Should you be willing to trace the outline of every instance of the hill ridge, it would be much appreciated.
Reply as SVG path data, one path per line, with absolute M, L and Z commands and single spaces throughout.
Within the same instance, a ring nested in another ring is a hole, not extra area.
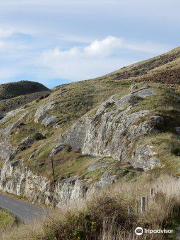
M 9 99 L 23 95 L 25 95 L 37 92 L 48 91 L 49 89 L 42 84 L 37 82 L 31 81 L 23 80 L 21 81 L 15 82 L 11 82 L 3 84 L 0 85 L 0 100 Z

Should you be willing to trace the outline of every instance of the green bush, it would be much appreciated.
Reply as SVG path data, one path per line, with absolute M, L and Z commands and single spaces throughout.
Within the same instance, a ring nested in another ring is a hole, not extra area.
M 180 156 L 180 148 L 173 148 L 171 151 L 172 154 L 178 156 Z

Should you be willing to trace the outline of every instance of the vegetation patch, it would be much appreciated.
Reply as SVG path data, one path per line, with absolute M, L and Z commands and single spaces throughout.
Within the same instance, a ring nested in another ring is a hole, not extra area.
M 20 221 L 9 212 L 8 211 L 4 209 L 0 209 L 0 233 L 7 231 L 8 229 L 12 229 L 14 227 L 19 225 L 20 223 Z

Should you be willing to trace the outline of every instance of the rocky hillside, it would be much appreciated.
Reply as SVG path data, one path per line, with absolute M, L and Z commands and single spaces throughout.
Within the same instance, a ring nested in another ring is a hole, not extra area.
M 3 114 L 0 123 L 0 154 L 1 158 L 0 189 L 16 195 L 21 195 L 34 202 L 45 203 L 52 206 L 59 206 L 73 200 L 82 198 L 115 182 L 132 181 L 146 177 L 146 173 L 156 176 L 166 173 L 179 176 L 180 172 L 180 92 L 179 79 L 177 74 L 179 63 L 180 48 L 161 56 L 120 70 L 115 73 L 96 79 L 63 85 L 54 88 L 49 94 Z M 166 81 L 168 70 L 173 71 L 172 80 Z M 54 167 L 53 172 L 52 163 Z

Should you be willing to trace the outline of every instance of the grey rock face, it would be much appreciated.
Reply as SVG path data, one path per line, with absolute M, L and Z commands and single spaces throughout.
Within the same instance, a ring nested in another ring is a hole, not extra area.
M 19 148 L 24 148 L 25 149 L 31 146 L 31 145 L 34 141 L 33 137 L 29 136 L 25 138 L 21 141 L 21 142 L 19 146 Z
M 20 195 L 25 196 L 30 201 L 36 203 L 44 203 L 51 206 L 55 206 L 60 207 L 73 201 L 78 199 L 80 200 L 84 198 L 86 193 L 87 188 L 86 186 L 86 182 L 78 179 L 78 177 L 73 177 L 63 180 L 57 182 L 54 189 L 48 180 L 40 175 L 37 175 L 27 168 L 24 167 L 22 158 L 19 160 L 14 162 L 6 161 L 3 166 L 0 173 L 0 190 L 20 196 Z
M 133 106 L 132 98 L 138 97 L 138 100 L 141 101 L 145 97 L 154 95 L 155 93 L 152 88 L 146 87 L 134 93 L 126 95 L 118 100 L 115 101 L 113 96 L 108 100 L 102 104 L 100 106 L 92 120 L 87 117 L 89 116 L 83 116 L 71 129 L 61 136 L 58 140 L 60 143 L 69 144 L 76 149 L 80 148 L 83 154 L 89 154 L 87 155 L 97 156 L 112 157 L 117 160 L 124 161 L 129 161 L 128 154 L 130 150 L 133 146 L 134 142 L 142 136 L 152 131 L 155 126 L 148 121 L 142 119 L 149 116 L 149 110 L 144 110 L 136 112 L 131 112 Z
M 153 89 L 147 86 L 148 87 L 145 87 L 134 94 L 137 96 L 142 98 L 146 98 L 146 97 L 155 95 L 155 93 Z
M 110 174 L 110 170 L 106 170 L 103 174 L 100 180 L 101 181 L 96 182 L 93 187 L 93 188 L 89 190 L 92 191 L 92 192 L 98 190 L 102 189 L 102 188 L 106 187 L 111 184 L 115 182 L 117 180 L 117 176 L 116 175 L 112 175 Z
M 8 136 L 3 136 L 1 137 L 0 138 L 0 158 L 5 161 L 6 160 L 11 160 L 15 154 L 16 154 L 17 150 L 16 148 L 11 146 L 10 141 Z
M 4 117 L 0 119 L 0 124 L 4 123 L 7 119 L 15 116 L 19 113 L 25 110 L 22 108 L 18 108 L 18 109 L 8 112 Z
M 95 156 L 101 156 L 112 157 L 115 159 L 125 161 L 128 153 L 127 146 L 139 136 L 151 129 L 149 126 L 145 127 L 141 123 L 138 125 L 133 125 L 138 119 L 144 116 L 148 115 L 149 111 L 141 111 L 137 113 L 134 113 L 127 115 L 126 110 L 118 114 L 114 117 L 113 113 L 103 115 L 101 119 L 101 123 L 97 126 L 97 121 L 92 121 L 86 132 L 86 135 L 83 146 L 82 151 L 83 154 L 87 154 Z
M 141 145 L 142 146 L 137 146 L 137 148 L 133 151 L 131 161 L 130 161 L 134 168 L 139 168 L 145 170 L 143 171 L 147 171 L 156 167 L 161 167 L 160 161 L 159 160 L 156 155 L 157 155 L 156 152 L 153 151 L 153 147 L 148 145 L 143 146 Z
M 0 179 L 0 188 L 3 192 L 4 191 L 20 196 L 19 195 L 25 196 L 32 202 L 39 202 L 39 203 L 44 201 L 48 204 L 50 204 L 49 200 L 50 198 L 50 185 L 48 181 L 44 178 L 42 176 L 38 176 L 34 174 L 28 169 L 23 166 L 23 160 L 19 160 L 15 162 L 6 161 L 1 170 Z
M 47 113 L 47 111 L 53 109 L 54 107 L 54 102 L 49 102 L 45 104 L 38 108 L 35 114 L 34 122 L 37 123 L 41 122 L 41 124 L 42 124 L 46 127 L 53 125 L 56 123 L 56 118 L 57 120 L 56 116 L 53 116 Z
M 57 145 L 52 151 L 50 155 L 50 157 L 52 157 L 62 151 L 66 146 L 67 145 L 65 145 L 59 144 L 61 145 Z
M 117 160 L 130 163 L 137 168 L 141 168 L 146 171 L 160 165 L 158 158 L 154 157 L 150 151 L 146 154 L 146 150 L 138 148 L 131 160 L 128 154 L 134 147 L 134 143 L 140 138 L 149 133 L 159 133 L 155 128 L 158 125 L 163 124 L 164 120 L 162 116 L 149 116 L 150 114 L 148 110 L 144 110 L 136 112 L 133 112 L 134 101 L 143 101 L 143 99 L 149 96 L 153 96 L 155 93 L 153 89 L 147 86 L 145 86 L 135 92 L 126 95 L 118 100 L 114 100 L 115 96 L 111 96 L 111 98 L 105 102 L 101 104 L 95 115 L 91 120 L 87 116 L 83 116 L 71 129 L 61 136 L 58 140 L 60 143 L 69 144 L 75 149 L 80 148 L 83 154 L 95 156 L 112 157 Z M 145 121 L 146 118 L 151 120 Z
M 77 199 L 84 198 L 86 191 L 86 181 L 81 181 L 76 177 L 57 181 L 54 189 L 49 181 L 44 177 L 40 175 L 34 174 L 31 170 L 24 166 L 22 158 L 16 161 L 13 161 L 14 157 L 17 153 L 19 149 L 14 147 L 10 144 L 9 135 L 11 130 L 19 126 L 22 122 L 24 117 L 26 116 L 27 112 L 24 112 L 19 118 L 19 119 L 6 127 L 0 131 L 0 154 L 1 159 L 5 161 L 1 169 L 0 174 L 0 190 L 17 195 L 25 196 L 29 201 L 39 203 L 44 203 L 51 206 L 61 206 Z M 22 140 L 18 147 L 22 147 L 26 148 L 30 146 L 34 141 L 42 137 L 35 135 L 34 137 L 28 136 Z M 59 145 L 53 150 L 51 155 L 56 154 L 63 149 L 66 145 Z M 13 116 L 24 110 L 18 110 L 6 115 L 6 118 Z M 35 158 L 35 151 L 30 157 L 30 159 Z M 51 104 L 42 109 L 48 109 L 52 106 Z M 38 119 L 42 119 L 42 115 L 40 114 Z
M 50 206 L 54 206 L 61 207 L 68 204 L 78 200 L 81 200 L 88 196 L 95 191 L 103 188 L 113 183 L 117 180 L 117 175 L 111 175 L 109 170 L 105 171 L 102 176 L 100 180 L 94 184 L 91 184 L 88 190 L 88 186 L 89 180 L 81 180 L 76 176 L 72 177 L 62 180 L 60 180 L 55 183 L 55 187 L 54 188 L 46 178 L 39 175 L 34 174 L 31 170 L 24 166 L 23 161 L 24 160 L 20 159 L 14 162 L 10 161 L 6 161 L 3 166 L 0 173 L 0 190 L 20 196 L 24 196 L 30 201 L 34 203 L 44 203 Z
M 62 207 L 61 206 L 74 201 L 83 199 L 86 195 L 87 188 L 86 183 L 85 181 L 79 180 L 78 181 L 78 177 L 75 176 L 64 180 L 65 181 L 60 181 L 56 184 L 55 191 L 55 196 L 56 206 Z
M 72 146 L 73 149 L 82 149 L 82 147 L 83 147 L 86 135 L 86 131 L 89 126 L 90 120 L 88 118 L 84 117 L 78 120 L 78 121 L 72 128 L 59 138 L 56 140 L 62 144 L 66 144 L 66 143 Z
M 9 134 L 10 131 L 16 128 L 21 124 L 23 119 L 27 114 L 27 112 L 24 112 L 17 121 L 16 121 L 10 125 L 9 125 L 6 127 L 0 130 L 0 137 L 5 134 Z
M 49 102 L 45 104 L 38 108 L 35 114 L 34 122 L 37 123 L 38 123 L 44 120 L 48 115 L 46 111 L 53 109 L 54 105 L 54 102 Z
M 54 125 L 56 122 L 56 116 L 52 116 L 48 114 L 47 114 L 45 118 L 44 120 L 43 118 L 42 124 L 47 127 L 47 126 Z
M 150 87 L 151 86 L 145 85 L 138 90 L 137 91 L 138 87 L 137 85 L 131 85 L 130 88 L 131 91 L 134 91 L 132 94 L 142 98 L 146 98 L 146 97 L 155 95 L 155 94 L 154 90 Z

